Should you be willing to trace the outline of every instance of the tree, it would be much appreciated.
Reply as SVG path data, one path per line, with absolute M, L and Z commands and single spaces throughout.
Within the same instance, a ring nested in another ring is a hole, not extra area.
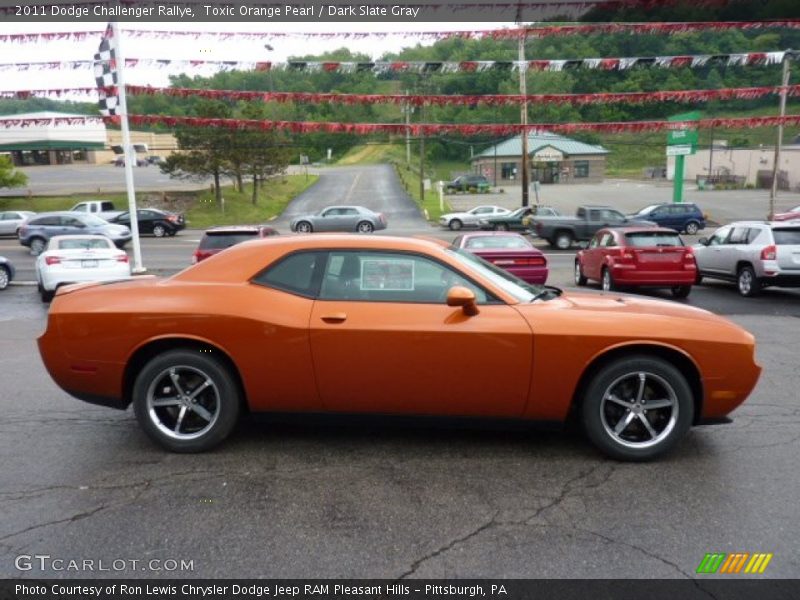
M 15 169 L 11 160 L 8 156 L 0 156 L 0 188 L 8 187 L 9 188 L 24 186 L 28 180 L 27 176 L 23 173 Z
M 239 137 L 240 147 L 234 152 L 241 157 L 241 163 L 246 171 L 252 176 L 253 183 L 252 204 L 257 205 L 259 182 L 284 171 L 288 165 L 293 152 L 283 135 L 274 131 L 251 131 L 244 132 Z M 242 118 L 261 120 L 266 119 L 266 110 L 263 104 L 246 104 L 242 110 Z
M 231 174 L 230 154 L 240 133 L 225 128 L 209 127 L 177 127 L 175 134 L 180 152 L 169 155 L 161 166 L 161 171 L 172 177 L 201 180 L 209 176 L 213 177 L 216 203 L 221 205 L 222 199 L 220 180 L 221 176 Z M 229 118 L 233 115 L 230 107 L 222 102 L 205 100 L 197 104 L 197 116 L 205 118 Z

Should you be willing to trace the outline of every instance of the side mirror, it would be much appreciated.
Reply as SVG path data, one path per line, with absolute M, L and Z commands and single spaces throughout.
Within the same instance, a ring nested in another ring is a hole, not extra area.
M 704 246 L 708 246 L 709 242 L 709 239 L 705 237 L 703 237 L 698 240 L 698 243 Z
M 447 299 L 447 305 L 453 307 L 461 307 L 465 315 L 470 316 L 476 316 L 479 312 L 476 302 L 476 298 L 473 291 L 463 286 L 454 286 L 448 290 Z

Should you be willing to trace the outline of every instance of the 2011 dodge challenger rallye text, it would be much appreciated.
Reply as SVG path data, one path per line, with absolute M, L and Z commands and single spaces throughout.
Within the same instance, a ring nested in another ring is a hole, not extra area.
M 728 320 L 693 307 L 614 294 L 562 293 L 560 289 L 527 283 L 465 251 L 433 241 L 410 238 L 323 234 L 314 236 L 280 236 L 239 244 L 167 279 L 149 278 L 60 288 L 50 308 L 47 330 L 39 339 L 39 350 L 50 375 L 67 393 L 89 402 L 125 409 L 131 404 L 142 429 L 167 450 L 192 453 L 214 447 L 229 435 L 242 412 L 338 413 L 464 417 L 576 423 L 602 452 L 621 460 L 646 460 L 670 451 L 693 424 L 720 422 L 749 396 L 759 377 L 753 336 Z

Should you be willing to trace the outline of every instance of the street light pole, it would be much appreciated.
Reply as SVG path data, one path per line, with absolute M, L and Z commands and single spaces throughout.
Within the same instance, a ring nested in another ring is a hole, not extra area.
M 775 200 L 777 193 L 778 178 L 780 157 L 783 140 L 783 125 L 782 123 L 778 125 L 777 143 L 775 148 L 771 190 L 770 197 L 768 219 L 772 221 L 775 211 Z M 785 114 L 787 93 L 787 87 L 789 82 L 790 74 L 788 53 L 783 62 L 782 85 L 780 99 L 780 116 L 784 118 Z
M 527 126 L 528 122 L 527 89 L 526 75 L 527 73 L 527 65 L 525 57 L 525 50 L 526 32 L 524 31 L 522 22 L 520 20 L 519 25 L 521 29 L 519 40 L 519 55 L 520 93 L 522 97 L 521 110 L 521 148 L 522 146 L 521 167 L 522 207 L 529 207 L 528 170 L 528 135 Z

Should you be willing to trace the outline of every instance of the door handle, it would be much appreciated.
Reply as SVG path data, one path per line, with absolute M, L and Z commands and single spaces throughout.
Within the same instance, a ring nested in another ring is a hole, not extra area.
M 328 323 L 337 323 L 344 322 L 347 318 L 346 313 L 335 313 L 321 316 L 322 320 Z

